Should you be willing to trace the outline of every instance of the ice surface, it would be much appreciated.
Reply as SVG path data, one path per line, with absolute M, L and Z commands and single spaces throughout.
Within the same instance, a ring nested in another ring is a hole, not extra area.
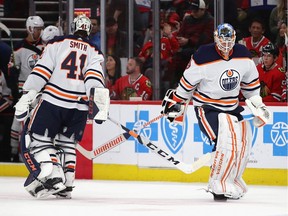
M 0 216 L 49 216 L 53 215 L 60 216 L 161 216 L 200 216 L 205 215 L 215 216 L 219 215 L 224 216 L 288 216 L 288 194 L 287 187 L 273 186 L 249 186 L 249 191 L 241 200 L 229 200 L 223 203 L 214 202 L 211 194 L 205 192 L 202 188 L 206 188 L 206 184 L 198 183 L 146 182 L 122 181 L 75 180 L 75 188 L 72 195 L 74 197 L 70 200 L 57 199 L 53 196 L 47 198 L 43 200 L 38 200 L 29 195 L 24 188 L 23 185 L 25 178 L 0 177 Z

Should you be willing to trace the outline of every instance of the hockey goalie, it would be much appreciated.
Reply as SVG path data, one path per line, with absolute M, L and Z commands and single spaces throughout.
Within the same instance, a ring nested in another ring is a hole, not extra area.
M 207 191 L 212 193 L 216 201 L 225 201 L 228 199 L 238 199 L 244 196 L 247 191 L 247 186 L 242 176 L 247 164 L 252 145 L 251 134 L 251 130 L 249 122 L 244 120 L 241 113 L 244 109 L 239 103 L 238 97 L 241 91 L 246 99 L 246 103 L 254 115 L 253 123 L 255 127 L 262 127 L 269 121 L 271 114 L 263 102 L 260 96 L 260 86 L 257 69 L 248 51 L 245 46 L 235 43 L 236 36 L 234 28 L 229 23 L 219 24 L 214 33 L 214 43 L 201 46 L 193 55 L 182 77 L 176 90 L 168 90 L 162 102 L 163 110 L 169 121 L 173 122 L 185 114 L 184 110 L 186 101 L 192 98 L 196 116 L 201 130 L 214 144 L 213 154 Z
M 71 198 L 71 193 L 74 187 L 76 160 L 76 145 L 82 138 L 88 115 L 93 118 L 97 116 L 96 123 L 101 123 L 107 119 L 110 101 L 109 92 L 104 83 L 105 78 L 102 66 L 104 59 L 102 54 L 97 47 L 90 43 L 87 38 L 90 33 L 92 26 L 90 19 L 84 15 L 79 15 L 74 20 L 72 25 L 73 29 L 73 35 L 60 36 L 49 40 L 42 54 L 25 83 L 23 87 L 23 95 L 15 106 L 15 116 L 20 121 L 25 121 L 24 130 L 21 137 L 21 155 L 26 166 L 30 173 L 24 185 L 25 189 L 34 197 L 39 198 L 43 198 L 53 195 L 59 198 Z M 97 103 L 97 108 L 88 112 L 88 104 L 92 104 Z M 40 92 L 41 98 L 37 104 L 33 105 Z M 31 107 L 35 107 L 32 113 L 30 113 Z

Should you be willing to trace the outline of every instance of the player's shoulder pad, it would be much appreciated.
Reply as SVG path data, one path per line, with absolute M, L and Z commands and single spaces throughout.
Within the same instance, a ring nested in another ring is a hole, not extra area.
M 210 43 L 212 44 L 203 45 L 199 47 L 193 55 L 193 58 L 196 64 L 204 64 L 206 63 L 215 61 L 221 59 L 221 57 L 217 52 L 215 48 L 215 44 L 214 43 Z
M 48 44 L 52 44 L 56 42 L 60 42 L 64 40 L 67 36 L 55 36 L 55 37 L 47 42 L 47 46 Z
M 244 45 L 236 43 L 233 48 L 233 52 L 231 56 L 231 58 L 246 58 L 244 57 L 252 59 L 251 53 L 250 52 Z

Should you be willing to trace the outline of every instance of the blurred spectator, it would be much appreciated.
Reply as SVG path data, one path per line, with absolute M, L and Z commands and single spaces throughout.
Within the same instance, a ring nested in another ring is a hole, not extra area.
M 151 15 L 150 10 L 151 12 L 151 0 L 135 0 L 137 7 L 137 8 L 139 12 L 139 21 L 141 25 L 142 32 L 144 32 L 149 24 L 151 16 L 149 15 Z
M 44 45 L 42 42 L 41 35 L 43 31 L 44 27 L 44 23 L 41 17 L 37 16 L 29 16 L 26 21 L 27 37 L 20 41 L 15 47 L 14 58 L 15 62 L 12 61 L 11 65 L 14 65 L 10 69 L 10 73 L 14 74 L 19 73 L 18 84 L 18 95 L 16 95 L 14 99 L 18 100 L 22 93 L 22 89 L 23 85 L 34 66 L 38 60 L 42 52 Z M 19 161 L 18 154 L 18 150 L 20 135 L 22 129 L 21 122 L 17 121 L 14 115 L 13 122 L 11 128 L 11 141 L 10 143 L 11 147 L 12 161 Z
M 108 17 L 106 20 L 106 50 L 108 55 L 115 55 L 121 58 L 122 57 L 126 57 L 128 56 L 127 35 L 125 32 L 119 30 L 117 21 L 112 17 Z
M 269 21 L 269 27 L 271 34 L 271 38 L 269 39 L 273 41 L 274 43 L 275 41 L 277 36 L 280 28 L 281 23 L 287 19 L 287 0 L 278 0 L 277 6 L 273 8 L 270 14 Z
M 12 51 L 10 46 L 6 43 L 2 41 L 0 41 L 0 69 L 4 74 L 7 80 L 8 72 L 8 63 L 9 63 Z
M 287 71 L 287 57 L 288 39 L 288 33 L 287 22 L 283 20 L 280 25 L 278 34 L 277 34 L 275 46 L 279 49 L 279 56 L 277 61 L 278 65 L 285 68 Z
M 176 38 L 172 33 L 172 29 L 170 24 L 166 23 L 161 24 L 160 39 L 160 62 L 161 60 L 160 67 L 160 78 L 162 82 L 161 85 L 163 93 L 165 93 L 170 86 L 170 82 L 171 82 L 169 74 L 166 74 L 166 79 L 165 80 L 163 79 L 166 72 L 167 73 L 168 66 L 171 64 L 173 55 L 177 52 L 179 48 L 179 44 L 177 39 Z M 143 74 L 147 77 L 154 83 L 153 62 L 153 44 L 152 40 L 150 40 L 144 44 L 143 47 L 138 56 L 144 63 L 143 69 L 144 73 Z M 149 29 L 150 31 L 150 35 L 153 36 L 153 29 L 152 25 Z
M 255 63 L 257 65 L 261 56 L 261 50 L 263 46 L 267 45 L 270 41 L 269 39 L 264 36 L 265 29 L 264 25 L 260 19 L 256 18 L 254 19 L 253 19 L 249 27 L 249 31 L 251 35 L 251 36 L 243 38 L 243 39 L 238 42 L 244 45 L 245 45 L 250 52 Z
M 105 83 L 107 88 L 109 89 L 111 95 L 112 92 L 111 91 L 112 86 L 115 84 L 116 80 L 120 78 L 121 76 L 121 63 L 120 58 L 114 55 L 108 55 L 106 59 L 106 74 L 107 72 L 106 81 L 105 79 L 106 83 Z
M 108 6 L 107 13 L 107 17 L 113 17 L 117 22 L 119 26 L 119 30 L 127 33 L 128 31 L 128 13 L 129 15 L 128 5 L 129 1 L 125 0 L 111 0 L 111 2 Z M 142 26 L 140 15 L 136 2 L 133 0 L 133 6 L 134 8 L 133 13 L 134 31 L 140 32 L 144 30 L 142 29 L 148 27 L 146 26 Z
M 187 14 L 184 19 L 182 23 L 179 31 L 177 36 L 178 42 L 180 46 L 179 52 L 174 55 L 173 62 L 173 66 L 168 70 L 175 71 L 175 76 L 174 80 L 178 82 L 180 79 L 187 65 L 190 60 L 192 54 L 197 50 L 200 45 L 207 44 L 213 42 L 214 19 L 211 15 L 207 10 L 209 5 L 203 0 L 190 0 L 191 8 L 191 14 Z
M 13 107 L 13 101 L 12 94 L 10 88 L 9 89 L 7 85 L 6 78 L 4 77 L 8 77 L 8 64 L 10 60 L 11 52 L 11 48 L 5 42 L 1 41 L 0 42 L 0 148 L 1 146 L 0 155 L 0 161 L 5 162 L 11 161 L 10 160 L 10 131 L 13 119 L 14 110 Z
M 139 97 L 143 100 L 151 100 L 152 98 L 152 88 L 150 80 L 141 73 L 142 68 L 143 64 L 141 60 L 137 57 L 133 57 L 128 59 L 127 66 L 127 72 L 126 70 L 127 75 L 123 76 L 117 80 L 114 86 L 112 86 L 112 92 L 111 99 L 114 100 L 132 100 L 133 97 Z
M 240 5 L 241 9 L 244 10 L 247 16 L 245 20 L 246 21 L 243 27 L 245 27 L 245 28 L 240 30 L 246 31 L 244 32 L 248 33 L 243 36 L 246 37 L 249 35 L 249 32 L 246 32 L 249 25 L 253 19 L 257 17 L 258 18 L 262 20 L 263 26 L 266 30 L 264 35 L 268 38 L 269 38 L 270 40 L 271 36 L 269 28 L 269 18 L 271 11 L 275 6 L 276 8 L 277 2 L 279 0 L 260 0 L 262 1 L 256 0 L 242 0 L 241 4 Z
M 100 30 L 100 17 L 92 17 L 90 18 L 92 25 L 92 29 L 90 34 L 89 37 L 90 42 L 91 42 L 99 48 L 100 51 L 101 49 L 101 40 L 100 35 L 101 37 Z
M 285 81 L 286 81 L 285 72 L 283 68 L 279 66 L 276 62 L 279 52 L 277 48 L 271 43 L 271 42 L 264 46 L 263 47 L 261 54 L 264 62 L 257 65 L 257 69 L 259 73 L 259 80 L 261 84 L 261 87 L 260 94 L 263 99 L 263 102 L 277 102 L 281 101 L 282 90 L 282 86 Z

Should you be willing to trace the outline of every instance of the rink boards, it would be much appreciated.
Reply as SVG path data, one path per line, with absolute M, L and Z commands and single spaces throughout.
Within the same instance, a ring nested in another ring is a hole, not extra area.
M 133 138 L 129 138 L 129 140 L 93 160 L 93 164 L 78 153 L 77 178 L 86 178 L 116 180 L 170 181 L 181 182 L 207 182 L 209 174 L 209 164 L 208 164 L 194 173 L 188 175 L 178 170 L 160 157 L 141 145 Z M 253 146 L 247 168 L 244 174 L 244 178 L 248 184 L 279 185 L 288 185 L 287 180 L 287 161 L 288 143 L 287 106 L 281 106 L 281 104 L 269 104 L 269 108 L 272 112 L 272 120 L 262 128 L 258 129 L 253 126 L 250 112 L 244 105 L 245 111 L 242 113 L 252 127 L 253 135 Z M 171 124 L 164 118 L 154 122 L 140 131 L 141 135 L 146 137 L 154 144 L 185 163 L 190 164 L 205 154 L 211 151 L 212 147 L 206 137 L 200 132 L 194 112 L 194 108 L 191 103 L 187 110 L 187 115 L 183 125 L 179 125 Z M 111 117 L 130 129 L 137 129 L 147 122 L 160 114 L 161 108 L 159 100 L 158 102 L 130 102 L 112 103 L 109 112 Z M 125 131 L 108 120 L 101 125 L 87 123 L 84 139 L 81 144 L 88 149 L 93 149 Z M 26 169 L 20 168 L 24 165 L 13 165 L 12 170 L 10 165 L 0 165 L 0 175 L 15 175 L 10 171 L 17 170 L 15 176 L 25 176 Z

